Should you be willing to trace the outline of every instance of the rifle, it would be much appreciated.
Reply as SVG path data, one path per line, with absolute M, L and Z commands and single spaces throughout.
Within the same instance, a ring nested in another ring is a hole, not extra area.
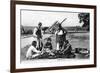
M 66 18 L 59 24 L 61 24 L 68 18 Z

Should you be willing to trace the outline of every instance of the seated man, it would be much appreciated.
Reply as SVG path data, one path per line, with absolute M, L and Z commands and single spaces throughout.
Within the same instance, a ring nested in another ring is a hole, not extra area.
M 26 54 L 26 58 L 29 59 L 34 58 L 40 55 L 41 52 L 37 50 L 36 46 L 37 44 L 37 42 L 35 41 L 33 41 L 32 44 L 28 49 Z
M 72 47 L 68 40 L 65 40 L 63 47 L 61 50 L 61 53 L 69 58 L 70 57 L 74 57 L 75 56 L 72 52 Z
M 54 55 L 54 53 L 52 51 L 53 47 L 52 49 L 51 38 L 48 38 L 46 44 L 45 43 L 43 51 L 49 53 L 49 55 Z

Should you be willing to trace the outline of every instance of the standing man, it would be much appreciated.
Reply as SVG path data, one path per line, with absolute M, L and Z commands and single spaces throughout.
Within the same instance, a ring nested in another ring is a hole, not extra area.
M 41 26 L 43 25 L 41 24 L 43 23 L 39 22 L 38 27 L 34 29 L 34 34 L 33 34 L 37 39 L 37 43 L 38 41 L 37 46 L 38 50 L 40 50 L 41 51 L 43 46 L 42 39 L 43 34 Z
M 60 23 L 59 22 L 59 27 L 57 31 L 55 32 L 56 36 L 57 49 L 55 50 L 59 50 L 63 48 L 62 47 L 66 38 L 66 33 Z

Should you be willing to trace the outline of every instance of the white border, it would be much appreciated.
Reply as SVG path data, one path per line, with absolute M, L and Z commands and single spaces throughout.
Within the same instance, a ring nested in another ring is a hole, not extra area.
M 31 68 L 47 67 L 62 66 L 68 66 L 79 65 L 94 64 L 94 13 L 93 9 L 78 8 L 74 8 L 62 7 L 56 7 L 42 6 L 28 5 L 16 5 L 16 69 Z M 86 12 L 90 13 L 90 26 L 91 24 L 90 29 L 90 36 L 91 34 L 90 39 L 90 49 L 91 47 L 90 52 L 90 59 L 84 59 L 86 60 L 81 59 L 83 60 L 73 59 L 74 60 L 70 59 L 62 60 L 61 59 L 55 60 L 45 60 L 47 61 L 43 60 L 35 61 L 30 61 L 28 62 L 26 61 L 22 63 L 20 63 L 20 29 L 19 31 L 20 27 L 20 9 L 26 9 L 37 10 L 41 9 L 42 10 L 49 10 L 60 11 L 58 10 L 62 11 L 66 11 L 77 12 L 75 11 L 80 12 Z

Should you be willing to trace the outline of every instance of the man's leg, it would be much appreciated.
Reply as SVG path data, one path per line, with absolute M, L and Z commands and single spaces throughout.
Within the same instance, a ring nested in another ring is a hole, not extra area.
M 33 58 L 29 55 L 27 55 L 25 56 L 27 60 Z
M 41 54 L 37 53 L 33 55 L 32 54 L 32 58 L 34 58 L 40 55 Z
M 36 48 L 39 48 L 39 39 L 37 37 L 37 44 Z
M 54 53 L 50 50 L 48 48 L 46 52 L 50 54 L 48 55 L 54 55 Z
M 56 50 L 59 50 L 59 43 L 57 41 L 57 46 Z
M 49 51 L 50 55 L 54 55 L 54 53 L 50 51 L 50 53 Z
M 38 47 L 40 51 L 41 49 L 41 40 L 42 39 L 38 38 Z

